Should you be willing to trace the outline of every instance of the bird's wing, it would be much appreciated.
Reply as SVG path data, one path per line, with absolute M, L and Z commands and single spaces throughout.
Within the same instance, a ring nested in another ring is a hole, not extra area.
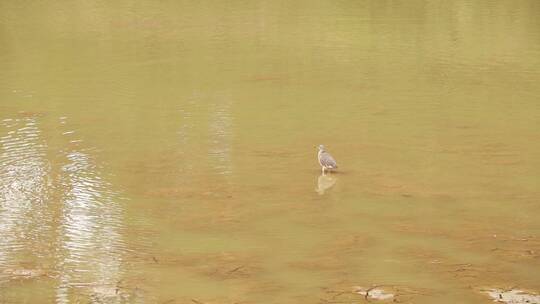
M 329 168 L 337 168 L 337 163 L 329 153 L 322 153 L 321 158 L 320 160 L 322 165 Z

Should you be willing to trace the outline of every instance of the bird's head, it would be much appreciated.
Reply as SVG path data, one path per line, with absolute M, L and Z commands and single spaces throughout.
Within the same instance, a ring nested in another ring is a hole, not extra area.
M 318 148 L 320 151 L 325 151 L 325 147 L 323 145 L 319 145 Z

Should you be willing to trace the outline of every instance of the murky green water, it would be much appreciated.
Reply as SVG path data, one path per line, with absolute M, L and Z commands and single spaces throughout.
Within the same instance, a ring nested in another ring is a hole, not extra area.
M 0 303 L 366 303 L 361 291 L 379 284 L 400 303 L 490 303 L 486 288 L 517 288 L 540 293 L 540 1 L 368 1 L 259 1 L 187 2 L 165 1 L 0 1 Z M 341 166 L 337 174 L 322 176 L 316 160 L 317 144 L 325 144 Z

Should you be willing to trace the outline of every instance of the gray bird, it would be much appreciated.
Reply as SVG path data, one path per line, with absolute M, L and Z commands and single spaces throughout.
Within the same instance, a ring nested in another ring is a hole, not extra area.
M 337 169 L 337 164 L 333 157 L 326 151 L 324 146 L 319 144 L 318 161 L 322 168 L 322 174 L 324 174 L 326 169 L 327 170 L 331 171 L 329 170 Z

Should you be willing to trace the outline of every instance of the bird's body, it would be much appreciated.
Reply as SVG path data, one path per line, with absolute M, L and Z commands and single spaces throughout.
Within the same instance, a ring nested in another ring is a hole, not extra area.
M 331 170 L 337 169 L 337 164 L 333 157 L 326 151 L 323 145 L 319 146 L 318 158 L 319 164 L 320 164 L 322 169 L 322 173 L 324 174 L 326 170 L 332 171 Z

